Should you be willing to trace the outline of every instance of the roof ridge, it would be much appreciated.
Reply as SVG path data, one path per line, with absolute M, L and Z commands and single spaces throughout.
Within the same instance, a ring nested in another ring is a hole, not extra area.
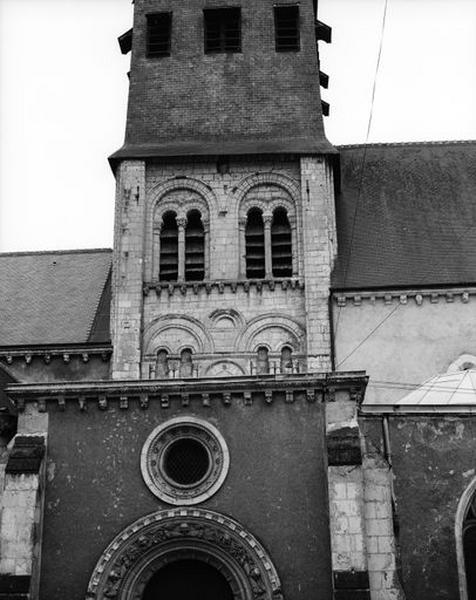
M 431 140 L 424 141 L 398 142 L 387 142 L 365 143 L 349 144 L 335 145 L 335 147 L 339 149 L 348 148 L 371 147 L 401 146 L 417 146 L 426 145 L 431 146 L 454 145 L 468 145 L 476 143 L 476 139 L 471 139 L 467 140 L 441 140 L 429 141 Z
M 41 255 L 54 255 L 77 254 L 100 253 L 111 253 L 113 249 L 109 248 L 94 248 L 90 249 L 86 248 L 86 249 L 55 250 L 24 251 L 8 252 L 0 252 L 0 258 L 4 256 L 18 256 Z

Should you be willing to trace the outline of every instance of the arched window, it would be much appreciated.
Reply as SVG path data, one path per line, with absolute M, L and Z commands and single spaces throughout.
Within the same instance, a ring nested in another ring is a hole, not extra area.
M 260 210 L 256 208 L 252 208 L 248 213 L 245 233 L 246 251 L 246 277 L 252 279 L 261 279 L 265 277 L 265 250 L 264 227 L 262 214 Z
M 271 241 L 272 263 L 272 269 L 273 277 L 284 278 L 292 276 L 292 240 L 291 229 L 287 214 L 285 209 L 280 207 L 275 210 L 273 214 L 273 218 L 271 228 Z
M 180 355 L 180 378 L 192 377 L 193 373 L 192 351 L 188 348 L 183 349 Z
M 292 373 L 293 368 L 292 355 L 292 349 L 288 346 L 284 346 L 281 351 L 281 358 L 280 363 L 281 373 Z
M 257 349 L 257 355 L 256 374 L 269 374 L 269 363 L 268 348 L 262 346 Z
M 463 539 L 463 546 L 465 570 L 467 589 L 467 600 L 476 600 L 476 494 L 470 504 L 463 523 L 463 529 L 462 533 Z
M 201 216 L 199 210 L 191 210 L 187 216 L 187 223 L 185 233 L 185 281 L 203 281 L 205 274 L 205 260 L 204 229 Z
M 169 369 L 168 352 L 163 349 L 157 353 L 156 366 L 156 378 L 160 379 L 169 378 Z
M 177 281 L 178 277 L 178 230 L 175 212 L 167 212 L 163 217 L 163 223 L 160 236 L 160 280 L 165 281 Z

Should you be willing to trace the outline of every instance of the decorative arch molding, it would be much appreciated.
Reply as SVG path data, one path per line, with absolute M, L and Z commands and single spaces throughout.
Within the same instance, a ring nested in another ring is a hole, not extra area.
M 150 199 L 149 206 L 149 218 L 154 211 L 157 204 L 170 192 L 178 190 L 185 191 L 193 191 L 203 198 L 207 205 L 207 214 L 216 214 L 218 210 L 218 200 L 214 192 L 209 186 L 197 179 L 185 177 L 184 178 L 172 179 L 162 182 L 151 188 L 148 194 Z
M 237 211 L 241 211 L 241 205 L 243 200 L 252 189 L 263 185 L 274 185 L 280 187 L 292 200 L 296 204 L 298 199 L 300 196 L 300 187 L 298 181 L 285 175 L 271 172 L 259 173 L 244 178 L 237 186 L 234 191 L 234 196 L 236 200 L 236 204 L 235 204 Z M 238 219 L 238 214 L 242 214 L 239 212 L 236 216 Z
M 212 339 L 205 330 L 199 320 L 186 315 L 168 314 L 157 318 L 147 327 L 144 333 L 144 355 L 155 354 L 157 349 L 169 346 L 160 340 L 160 335 L 169 329 L 178 329 L 188 333 L 196 341 L 196 347 L 192 349 L 197 353 L 210 353 L 214 352 L 214 345 Z M 178 343 L 176 348 L 183 348 L 184 344 Z
M 230 377 L 241 376 L 246 374 L 244 369 L 237 362 L 226 359 L 225 360 L 221 359 L 209 365 L 205 373 L 205 376 L 210 377 Z
M 105 550 L 95 567 L 88 586 L 86 600 L 140 600 L 147 583 L 160 568 L 171 562 L 188 558 L 207 562 L 219 570 L 229 582 L 235 600 L 283 600 L 280 579 L 268 553 L 255 537 L 234 520 L 217 512 L 201 509 L 180 507 L 175 509 L 159 511 L 140 518 L 120 533 Z
M 456 512 L 454 529 L 456 546 L 457 565 L 459 582 L 460 600 L 468 600 L 467 582 L 466 575 L 466 568 L 464 555 L 463 538 L 463 529 L 464 521 L 472 499 L 476 491 L 476 477 L 474 477 L 464 491 L 460 498 Z
M 148 192 L 148 202 L 146 222 L 146 275 L 148 280 L 152 280 L 158 271 L 158 267 L 160 252 L 160 233 L 163 215 L 171 210 L 176 216 L 178 221 L 185 223 L 187 216 L 192 209 L 200 212 L 204 229 L 205 243 L 205 273 L 207 278 L 209 271 L 209 249 L 210 219 L 218 212 L 218 200 L 212 189 L 204 183 L 194 178 L 184 177 L 176 179 L 170 179 L 155 186 Z M 183 194 L 183 198 L 179 197 Z
M 284 346 L 289 345 L 294 350 L 298 352 L 303 351 L 305 336 L 305 330 L 298 322 L 290 318 L 281 316 L 277 312 L 257 317 L 249 322 L 247 327 L 237 338 L 235 350 L 240 351 L 251 352 L 255 350 L 255 345 L 270 345 L 259 342 L 254 343 L 258 335 L 267 329 L 272 329 L 281 328 L 289 337 L 285 340 L 280 340 L 278 346 L 271 350 L 278 351 Z
M 235 328 L 241 328 L 245 326 L 246 322 L 242 314 L 238 311 L 234 309 L 215 309 L 208 317 L 211 327 L 220 327 L 220 322 L 224 319 L 228 319 L 231 323 L 232 321 Z
M 469 368 L 474 370 L 476 367 L 476 356 L 469 354 L 461 354 L 457 359 L 450 364 L 447 370 L 447 373 L 452 373 L 462 371 Z

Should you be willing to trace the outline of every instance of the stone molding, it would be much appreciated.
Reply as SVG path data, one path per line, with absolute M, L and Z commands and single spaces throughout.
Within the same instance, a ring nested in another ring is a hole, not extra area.
M 188 409 L 191 403 L 199 402 L 204 408 L 219 403 L 227 407 L 234 405 L 251 407 L 255 402 L 270 406 L 275 402 L 283 402 L 287 404 L 313 403 L 319 401 L 333 402 L 342 397 L 361 403 L 368 380 L 363 371 L 349 372 L 247 376 L 223 378 L 200 378 L 165 380 L 122 380 L 95 382 L 24 384 L 11 384 L 6 387 L 6 393 L 20 412 L 25 409 L 26 404 L 35 403 L 39 412 L 46 412 L 50 410 L 64 410 L 68 407 L 75 406 L 81 411 L 96 409 L 99 413 L 107 410 L 110 404 L 118 405 L 122 411 L 130 408 L 146 410 L 152 402 L 158 403 L 162 409 L 169 409 L 172 402 L 177 406 Z
M 147 297 L 153 289 L 159 297 L 163 292 L 171 296 L 178 292 L 184 296 L 192 293 L 196 295 L 204 290 L 208 295 L 214 292 L 222 294 L 229 290 L 233 293 L 242 290 L 247 293 L 254 289 L 258 293 L 262 293 L 262 291 L 267 289 L 273 292 L 278 286 L 283 290 L 292 289 L 304 289 L 304 280 L 296 278 L 274 279 L 260 279 L 214 280 L 194 282 L 161 282 L 156 280 L 145 282 L 143 286 L 143 293 Z
M 213 339 L 205 329 L 199 320 L 186 315 L 173 313 L 160 316 L 149 324 L 144 332 L 143 341 L 144 355 L 155 354 L 163 347 L 170 353 L 172 349 L 164 347 L 161 341 L 161 337 L 167 329 L 181 329 L 190 335 L 194 341 L 193 348 L 194 353 L 214 353 L 214 344 Z
M 336 291 L 332 292 L 332 298 L 334 303 L 339 307 L 344 307 L 348 305 L 355 306 L 360 306 L 364 304 L 370 304 L 383 303 L 389 305 L 396 303 L 406 305 L 414 303 L 418 306 L 422 306 L 425 301 L 434 304 L 441 302 L 452 303 L 459 301 L 466 304 L 470 301 L 470 296 L 476 296 L 476 288 L 456 288 L 412 289 L 401 290 L 357 291 Z
M 60 358 L 67 365 L 73 357 L 80 357 L 83 363 L 87 363 L 91 357 L 100 356 L 105 363 L 110 360 L 113 348 L 109 345 L 102 345 L 97 347 L 79 346 L 73 348 L 60 346 L 48 347 L 49 346 L 26 348 L 0 348 L 0 360 L 4 360 L 9 366 L 15 361 L 21 360 L 30 365 L 33 358 L 38 357 L 42 358 L 45 364 L 49 364 L 54 359 Z
M 228 448 L 225 440 L 219 430 L 210 423 L 204 420 L 189 416 L 172 418 L 155 428 L 148 437 L 141 452 L 141 472 L 146 485 L 155 496 L 167 503 L 175 505 L 191 505 L 200 503 L 214 495 L 222 485 L 228 473 L 230 460 Z M 164 474 L 161 464 L 165 447 L 173 441 L 190 437 L 199 440 L 202 445 L 206 447 L 210 462 L 210 469 L 205 478 L 196 485 L 186 487 L 173 485 Z
M 282 600 L 281 583 L 277 572 L 267 552 L 254 536 L 243 528 L 238 522 L 222 514 L 208 510 L 187 508 L 177 508 L 153 513 L 141 518 L 121 532 L 106 549 L 96 565 L 88 586 L 86 600 L 140 600 L 150 578 L 165 564 L 185 558 L 203 559 L 219 570 L 229 582 L 235 600 Z
M 235 344 L 237 350 L 242 349 L 250 351 L 256 350 L 254 339 L 264 330 L 271 328 L 279 328 L 285 331 L 290 339 L 280 343 L 281 348 L 270 348 L 268 349 L 275 352 L 288 345 L 296 352 L 302 352 L 306 334 L 302 325 L 295 320 L 278 313 L 271 313 L 258 316 L 248 322 L 246 328 L 238 337 Z

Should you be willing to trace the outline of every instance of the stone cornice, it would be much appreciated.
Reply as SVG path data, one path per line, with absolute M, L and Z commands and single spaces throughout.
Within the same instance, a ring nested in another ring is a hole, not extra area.
M 33 357 L 40 357 L 44 359 L 45 364 L 49 364 L 53 358 L 61 358 L 65 364 L 69 363 L 72 357 L 80 357 L 82 361 L 86 363 L 93 356 L 100 356 L 103 361 L 108 361 L 112 353 L 112 345 L 108 344 L 88 345 L 90 344 L 74 345 L 67 345 L 56 344 L 52 345 L 12 346 L 6 346 L 0 347 L 0 362 L 2 360 L 8 364 L 12 364 L 14 360 L 24 360 L 27 365 L 31 363 Z
M 413 303 L 420 307 L 425 301 L 434 304 L 441 302 L 444 303 L 452 303 L 457 302 L 468 303 L 470 300 L 470 296 L 476 296 L 476 286 L 464 286 L 466 287 L 435 288 L 420 288 L 377 290 L 366 290 L 332 291 L 333 302 L 339 307 L 345 307 L 346 305 L 359 306 L 363 304 L 373 304 L 380 302 L 389 305 L 397 303 L 404 305 Z
M 153 402 L 157 403 L 163 408 L 169 408 L 171 403 L 187 407 L 192 401 L 206 407 L 218 403 L 228 406 L 237 403 L 250 407 L 254 402 L 269 405 L 276 401 L 292 404 L 298 402 L 334 401 L 343 395 L 361 404 L 368 379 L 364 371 L 350 372 L 303 374 L 272 376 L 249 376 L 229 378 L 210 378 L 163 380 L 108 381 L 61 383 L 10 384 L 5 391 L 18 410 L 22 411 L 27 403 L 36 403 L 39 411 L 43 412 L 54 405 L 63 411 L 70 402 L 84 411 L 90 407 L 106 410 L 110 402 L 117 402 L 122 410 L 134 407 L 145 409 Z
M 253 288 L 258 294 L 267 289 L 273 292 L 277 287 L 283 290 L 290 289 L 304 289 L 304 280 L 297 278 L 285 278 L 276 279 L 267 279 L 221 280 L 214 280 L 194 282 L 166 282 L 152 281 L 144 283 L 143 288 L 143 293 L 147 296 L 152 290 L 159 296 L 163 293 L 172 296 L 176 293 L 184 295 L 192 293 L 197 294 L 204 289 L 208 295 L 213 292 L 221 294 L 228 290 L 235 294 L 239 290 L 249 293 Z

